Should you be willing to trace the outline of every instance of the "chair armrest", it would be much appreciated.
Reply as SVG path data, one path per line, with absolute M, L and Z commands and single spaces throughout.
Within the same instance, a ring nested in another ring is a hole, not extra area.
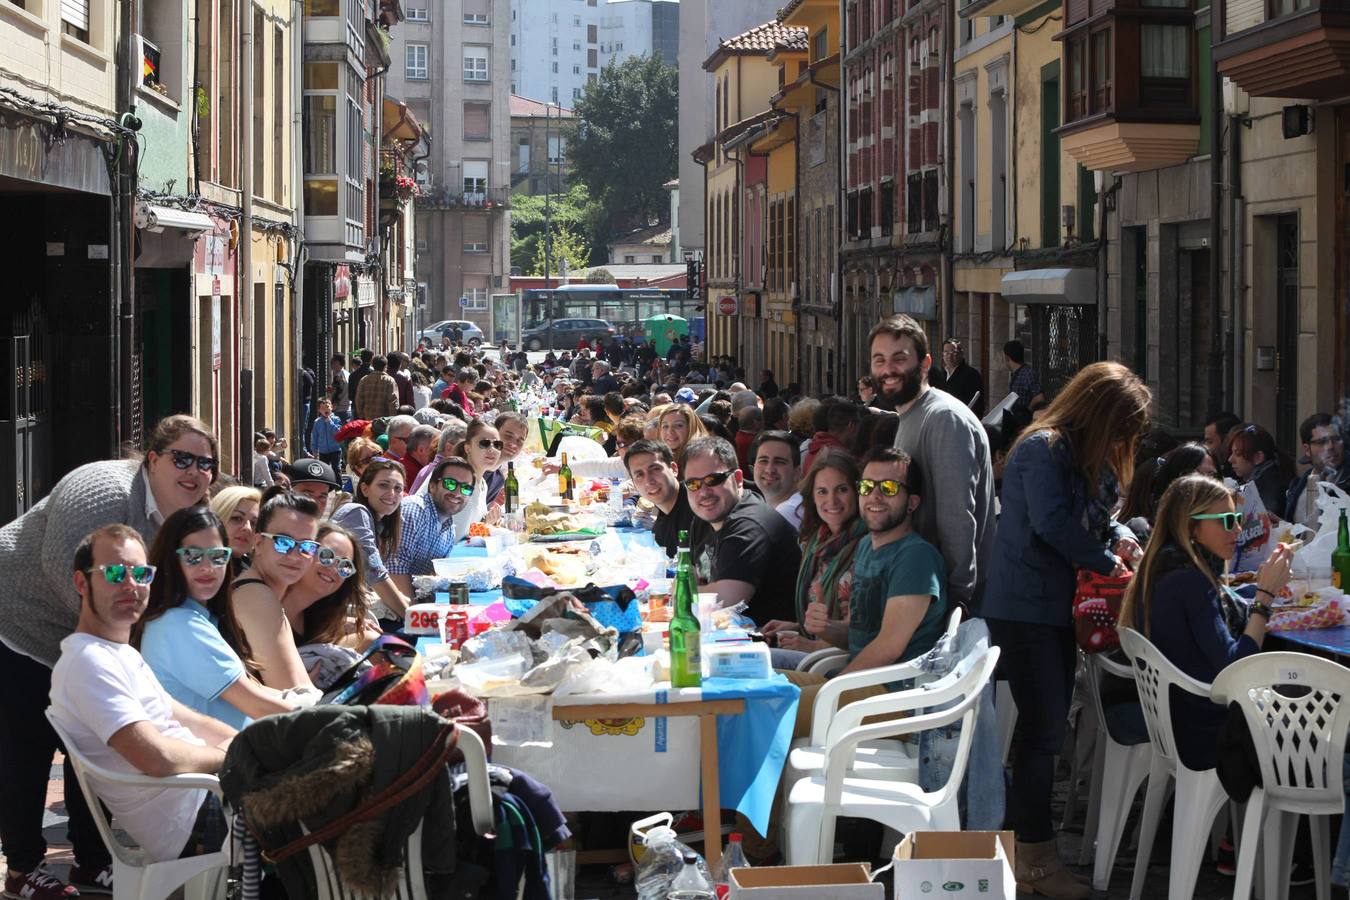
M 1105 653 L 1095 654 L 1090 663 L 1098 666 L 1102 673 L 1125 679 L 1134 680 L 1135 674 L 1131 666 L 1112 659 Z
M 821 662 L 832 661 L 838 657 L 847 656 L 847 651 L 834 647 L 829 647 L 810 652 L 797 664 L 796 670 L 805 672 L 818 671 L 817 667 Z
M 960 703 L 951 708 L 910 717 L 857 726 L 842 734 L 837 741 L 826 747 L 823 770 L 828 778 L 834 765 L 842 771 L 853 757 L 856 746 L 865 741 L 892 738 L 918 733 L 947 725 L 963 717 L 979 699 L 980 695 L 978 691 L 969 695 Z
M 178 789 L 206 789 L 222 799 L 223 795 L 219 779 L 216 775 L 200 773 L 185 773 L 160 777 L 138 774 L 122 773 L 91 765 L 86 762 L 83 766 L 88 773 L 105 782 L 131 786 Z
M 838 675 L 821 686 L 814 700 L 811 739 L 810 743 L 815 746 L 823 744 L 828 723 L 837 713 L 840 696 L 844 691 L 885 684 L 919 676 L 923 671 L 916 660 L 906 663 Z
M 944 704 L 961 697 L 964 692 L 963 677 L 965 673 L 954 670 L 938 680 L 917 686 L 908 690 L 892 692 L 852 702 L 841 707 L 827 724 L 823 745 L 829 746 L 850 730 L 858 726 L 868 717 L 883 715 L 891 716 L 906 712 Z

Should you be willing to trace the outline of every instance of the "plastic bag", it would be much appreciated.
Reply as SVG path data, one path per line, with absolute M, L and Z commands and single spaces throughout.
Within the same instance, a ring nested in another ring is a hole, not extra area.
M 1287 522 L 1266 509 L 1254 482 L 1235 487 L 1237 511 L 1244 515 L 1244 523 L 1231 569 L 1233 573 L 1258 570 L 1270 556 L 1278 543 L 1291 542 L 1307 531 L 1303 526 Z
M 647 831 L 644 837 L 645 850 L 637 864 L 635 884 L 639 900 L 665 900 L 673 880 L 683 868 L 683 855 L 695 851 L 679 841 L 674 830 L 666 826 L 658 826 Z M 712 883 L 711 872 L 702 856 L 696 854 L 699 871 Z

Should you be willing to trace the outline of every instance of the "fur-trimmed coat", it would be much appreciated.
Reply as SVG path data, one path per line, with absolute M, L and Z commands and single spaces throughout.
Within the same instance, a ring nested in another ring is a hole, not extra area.
M 355 810 L 412 768 L 448 722 L 427 708 L 390 706 L 349 707 L 326 705 L 259 719 L 234 738 L 220 773 L 222 789 L 232 808 L 239 809 L 265 851 L 274 851 L 302 837 L 301 821 L 311 833 Z M 449 874 L 455 870 L 455 819 L 449 770 L 443 765 L 431 782 L 377 818 L 352 826 L 328 845 L 339 878 L 349 890 L 378 897 L 392 896 L 402 875 L 403 852 L 409 836 L 422 823 L 423 868 L 428 873 Z M 277 868 L 290 897 L 315 897 L 314 875 L 305 850 L 279 863 Z

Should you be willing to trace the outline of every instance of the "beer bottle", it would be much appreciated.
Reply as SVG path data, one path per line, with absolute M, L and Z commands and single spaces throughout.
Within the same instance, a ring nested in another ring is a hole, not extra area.
M 1350 590 L 1350 526 L 1347 521 L 1347 513 L 1346 509 L 1341 509 L 1339 514 L 1338 537 L 1337 546 L 1331 556 L 1333 584 L 1343 592 Z
M 573 499 L 574 491 L 574 483 L 572 471 L 569 465 L 566 452 L 561 453 L 561 467 L 558 473 L 559 485 L 559 494 L 562 499 Z
M 697 687 L 701 685 L 701 636 L 694 605 L 698 602 L 697 585 L 692 562 L 687 531 L 680 531 L 679 536 L 679 547 L 676 579 L 674 591 L 674 611 L 669 627 L 672 687 Z
M 508 462 L 508 471 L 505 483 L 504 492 L 504 512 L 509 515 L 515 512 L 518 504 L 519 490 L 518 481 L 514 472 L 514 462 Z

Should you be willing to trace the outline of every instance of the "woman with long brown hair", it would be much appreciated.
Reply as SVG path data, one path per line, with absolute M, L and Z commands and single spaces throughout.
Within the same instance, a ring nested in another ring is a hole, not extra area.
M 405 469 L 401 463 L 385 457 L 377 457 L 368 464 L 354 487 L 353 499 L 336 510 L 330 520 L 345 527 L 355 535 L 366 567 L 366 583 L 377 595 L 385 610 L 377 612 L 385 629 L 401 627 L 403 617 L 412 601 L 394 583 L 388 570 L 386 560 L 392 559 L 401 539 L 401 505 L 404 488 Z
M 1123 364 L 1101 361 L 1085 367 L 1070 381 L 1037 422 L 1021 434 L 1009 454 L 1002 483 L 1002 509 L 987 586 L 977 612 L 985 617 L 995 643 L 1003 649 L 1002 665 L 1018 708 L 1012 781 L 1007 814 L 1017 834 L 1016 877 L 1020 889 L 1054 898 L 1087 898 L 1092 890 L 1066 870 L 1058 856 L 1051 816 L 1054 759 L 1063 742 L 1077 656 L 1072 623 L 1072 605 L 1079 568 L 1107 575 L 1127 572 L 1127 563 L 1141 552 L 1133 535 L 1113 517 L 1124 486 L 1130 484 L 1138 442 L 1148 430 L 1151 395 L 1141 380 Z
M 187 707 L 239 729 L 260 716 L 292 710 L 296 705 L 283 697 L 283 692 L 263 685 L 247 638 L 236 617 L 233 604 L 229 564 L 232 554 L 224 524 L 207 506 L 197 506 L 177 511 L 164 522 L 148 555 L 156 571 L 146 611 L 132 629 L 131 644 L 137 648 L 168 693 Z
M 706 436 L 708 431 L 703 422 L 690 406 L 680 403 L 669 405 L 659 418 L 659 437 L 670 449 L 683 470 L 683 454 L 685 447 L 695 439 Z

